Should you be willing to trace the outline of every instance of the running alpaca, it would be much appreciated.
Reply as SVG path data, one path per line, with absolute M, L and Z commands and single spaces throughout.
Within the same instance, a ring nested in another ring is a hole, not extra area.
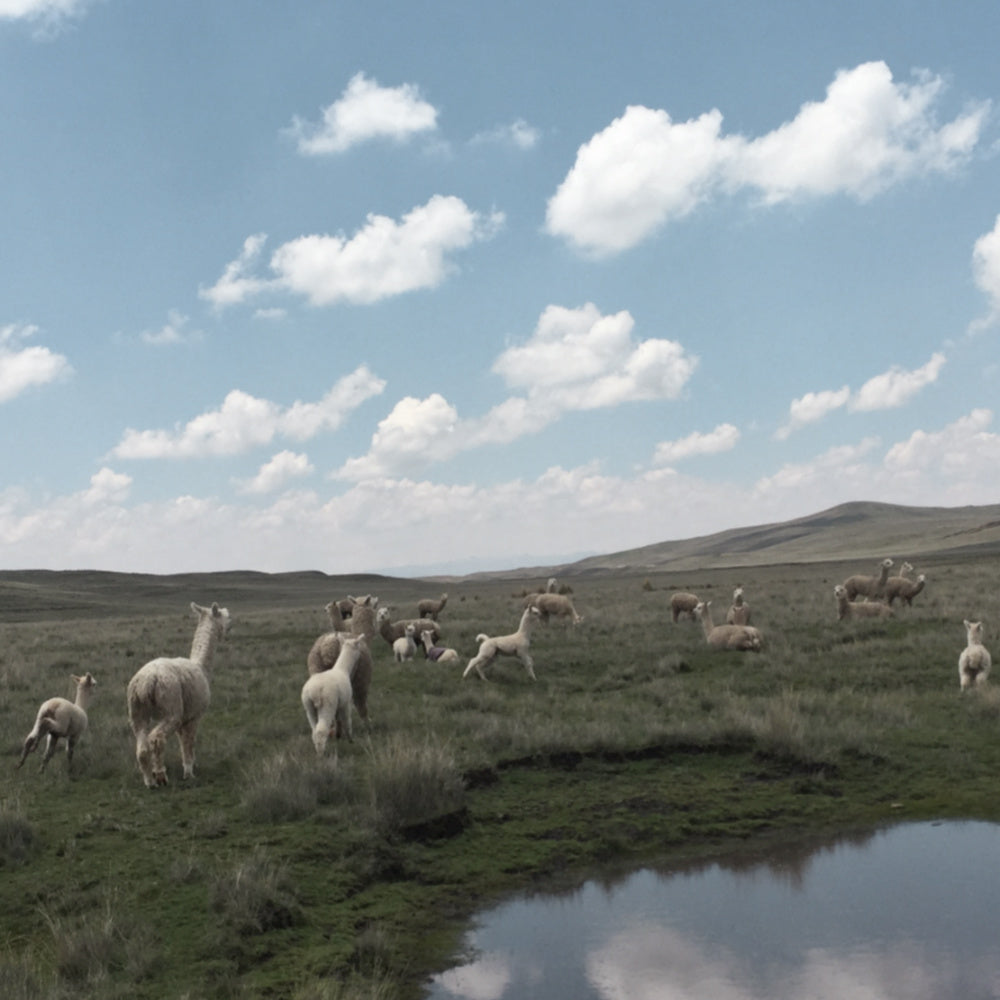
M 178 734 L 185 780 L 194 776 L 196 730 L 210 700 L 209 670 L 216 646 L 230 628 L 229 611 L 215 603 L 209 609 L 191 602 L 191 609 L 198 618 L 189 658 L 157 658 L 147 663 L 134 674 L 127 687 L 127 702 L 130 724 L 136 740 L 136 757 L 145 785 L 150 788 L 168 784 L 164 755 L 166 741 L 173 732 Z
M 694 610 L 695 617 L 701 621 L 707 644 L 714 650 L 726 650 L 759 651 L 762 647 L 762 635 L 756 627 L 732 624 L 714 625 L 711 616 L 711 601 L 698 602 Z
M 428 630 L 424 630 L 420 632 L 421 638 L 421 642 L 424 649 L 426 658 L 430 661 L 443 663 L 458 662 L 460 658 L 458 653 L 455 649 L 434 644 L 434 633 Z
M 743 588 L 738 585 L 733 594 L 733 602 L 728 611 L 726 620 L 727 624 L 740 625 L 749 625 L 750 621 L 750 605 L 744 601 Z
M 542 614 L 532 605 L 524 610 L 520 620 L 518 631 L 512 634 L 498 637 L 490 637 L 483 633 L 477 635 L 476 640 L 480 645 L 477 655 L 470 660 L 462 675 L 465 678 L 473 669 L 483 681 L 487 680 L 482 668 L 490 663 L 499 655 L 515 656 L 523 663 L 532 681 L 537 679 L 533 669 L 533 661 L 529 651 L 531 630 Z
M 964 691 L 973 687 L 981 687 L 985 684 L 991 665 L 991 657 L 983 642 L 983 623 L 964 620 L 967 636 L 967 645 L 960 655 L 958 663 L 960 682 L 960 689 Z
M 339 739 L 345 737 L 353 741 L 351 706 L 353 696 L 351 675 L 355 672 L 359 658 L 367 649 L 367 641 L 364 635 L 344 638 L 336 662 L 331 669 L 310 676 L 303 685 L 301 699 L 312 734 L 312 739 L 317 755 L 323 756 L 329 738 Z M 336 761 L 336 744 L 333 746 Z
M 42 736 L 47 738 L 45 751 L 43 755 L 40 771 L 44 769 L 57 748 L 58 740 L 62 738 L 66 739 L 67 768 L 71 771 L 74 750 L 77 742 L 86 730 L 88 725 L 87 710 L 96 681 L 90 672 L 82 677 L 71 675 L 76 687 L 75 701 L 71 702 L 61 697 L 50 698 L 41 704 L 33 728 L 25 739 L 17 768 L 22 766 L 28 754 L 35 750 Z

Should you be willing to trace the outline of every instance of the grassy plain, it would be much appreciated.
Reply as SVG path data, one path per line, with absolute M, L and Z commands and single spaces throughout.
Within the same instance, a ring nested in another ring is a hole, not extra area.
M 446 642 L 464 654 L 462 666 L 393 663 L 390 646 L 376 639 L 371 731 L 340 747 L 338 767 L 315 758 L 299 697 L 309 646 L 326 625 L 323 604 L 347 593 L 372 592 L 404 618 L 442 586 L 398 579 L 224 573 L 208 579 L 213 592 L 192 592 L 190 579 L 57 574 L 0 581 L 0 709 L 6 765 L 0 773 L 0 995 L 11 999 L 289 997 L 298 1000 L 416 997 L 427 974 L 448 964 L 470 913 L 514 890 L 574 883 L 606 865 L 682 864 L 768 841 L 931 816 L 1000 819 L 1000 686 L 960 696 L 956 663 L 965 639 L 962 618 L 984 618 L 988 641 L 999 619 L 995 556 L 923 561 L 928 588 L 889 622 L 838 623 L 831 589 L 858 564 L 821 563 L 573 579 L 573 599 L 587 620 L 575 629 L 552 623 L 534 635 L 535 684 L 516 661 L 497 661 L 487 683 L 460 675 L 481 630 L 496 635 L 516 628 L 523 588 L 541 580 L 452 582 L 442 620 Z M 170 787 L 147 791 L 136 770 L 124 702 L 124 686 L 137 667 L 156 655 L 187 655 L 194 626 L 189 601 L 228 605 L 235 623 L 213 666 L 213 700 L 199 737 L 196 779 L 182 784 L 176 745 L 170 747 Z M 38 753 L 19 771 L 13 767 L 40 700 L 73 691 L 69 673 L 93 670 L 99 684 L 71 777 L 60 753 L 40 775 Z M 742 584 L 767 644 L 762 654 L 710 653 L 696 623 L 670 623 L 669 594 L 679 588 L 709 597 L 720 620 L 736 583 Z

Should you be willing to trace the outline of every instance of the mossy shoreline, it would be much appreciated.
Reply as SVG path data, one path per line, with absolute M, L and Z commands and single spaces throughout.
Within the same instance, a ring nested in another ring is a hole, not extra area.
M 991 561 L 985 559 L 935 564 L 925 598 L 886 623 L 838 623 L 831 592 L 840 566 L 786 566 L 739 572 L 767 644 L 762 654 L 712 654 L 693 624 L 670 624 L 669 590 L 691 588 L 724 603 L 736 580 L 723 570 L 683 577 L 605 579 L 579 584 L 573 598 L 588 618 L 580 627 L 542 629 L 534 644 L 537 684 L 513 660 L 491 666 L 489 683 L 424 663 L 394 664 L 388 647 L 377 646 L 371 730 L 340 750 L 338 766 L 315 757 L 298 700 L 310 641 L 324 628 L 322 605 L 336 595 L 317 591 L 315 603 L 268 610 L 270 580 L 260 580 L 260 600 L 241 608 L 224 593 L 178 596 L 178 615 L 0 623 L 0 680 L 6 756 L 13 765 L 40 697 L 63 692 L 70 672 L 93 669 L 100 687 L 72 777 L 60 754 L 40 776 L 35 759 L 0 776 L 3 939 L 0 992 L 10 999 L 288 997 L 298 1000 L 419 997 L 428 975 L 450 964 L 471 915 L 513 893 L 573 887 L 588 878 L 650 866 L 667 870 L 905 821 L 942 818 L 1000 820 L 1000 689 L 959 694 L 956 668 L 964 616 L 999 621 Z M 212 706 L 199 735 L 195 781 L 183 784 L 173 746 L 168 788 L 147 791 L 136 770 L 122 693 L 129 677 L 151 655 L 185 653 L 193 630 L 185 600 L 228 602 L 236 624 L 214 667 Z M 442 622 L 448 642 L 471 656 L 475 634 L 516 622 L 521 596 L 506 583 L 470 585 L 452 596 Z M 383 602 L 404 610 L 426 594 L 406 581 L 384 582 Z

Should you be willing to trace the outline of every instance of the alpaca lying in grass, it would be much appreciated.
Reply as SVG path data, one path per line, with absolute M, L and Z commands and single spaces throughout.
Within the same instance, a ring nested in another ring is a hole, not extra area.
M 848 597 L 848 591 L 844 585 L 837 584 L 833 592 L 838 604 L 838 620 L 843 620 L 851 618 L 885 618 L 894 617 L 894 613 L 888 605 L 880 601 L 851 601 Z
M 96 681 L 92 674 L 88 672 L 82 677 L 71 675 L 76 687 L 75 702 L 59 697 L 51 698 L 42 703 L 38 711 L 33 728 L 25 738 L 17 768 L 22 766 L 28 754 L 34 751 L 42 737 L 46 736 L 46 745 L 40 769 L 44 769 L 55 752 L 59 739 L 66 739 L 67 768 L 72 770 L 72 760 L 76 744 L 88 727 L 87 710 Z
M 517 632 L 499 637 L 489 637 L 484 632 L 476 636 L 480 646 L 477 655 L 470 660 L 463 673 L 463 679 L 474 669 L 482 680 L 487 680 L 482 668 L 490 663 L 499 655 L 516 656 L 523 664 L 532 680 L 537 680 L 533 668 L 533 661 L 529 652 L 531 631 L 534 624 L 539 621 L 541 614 L 537 608 L 530 604 L 522 614 Z
M 961 690 L 984 686 L 991 667 L 991 657 L 983 642 L 984 631 L 982 622 L 971 622 L 965 619 L 964 624 L 967 636 L 967 645 L 960 655 L 958 663 Z
M 353 739 L 352 717 L 350 708 L 353 696 L 351 677 L 363 652 L 367 651 L 367 639 L 362 635 L 344 639 L 336 662 L 331 669 L 310 676 L 302 686 L 301 699 L 312 734 L 312 739 L 317 755 L 324 755 L 328 740 L 342 738 Z
M 229 611 L 215 603 L 208 609 L 192 602 L 191 609 L 198 618 L 189 658 L 157 658 L 147 663 L 135 673 L 129 682 L 126 693 L 129 719 L 136 742 L 136 757 L 146 787 L 154 787 L 168 784 L 164 759 L 165 742 L 176 731 L 179 740 L 185 780 L 194 776 L 196 730 L 210 700 L 209 670 L 216 646 L 230 628 Z
M 424 630 L 420 633 L 421 643 L 424 649 L 426 657 L 429 661 L 443 663 L 458 662 L 460 658 L 458 653 L 455 649 L 434 644 L 434 633 L 428 630 Z
M 759 651 L 763 644 L 761 633 L 756 627 L 732 624 L 714 625 L 711 615 L 711 601 L 697 603 L 694 611 L 695 617 L 701 622 L 708 646 L 714 650 L 726 650 Z

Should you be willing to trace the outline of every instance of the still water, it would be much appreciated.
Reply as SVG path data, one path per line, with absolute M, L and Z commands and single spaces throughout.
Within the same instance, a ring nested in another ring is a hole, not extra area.
M 427 995 L 434 1000 L 879 1000 L 1000 1000 L 1000 826 L 981 822 L 911 823 L 848 839 L 784 848 L 779 852 L 666 873 L 643 870 L 616 881 L 591 881 L 569 894 L 517 898 L 478 916 L 467 941 L 469 962 L 434 977 Z

